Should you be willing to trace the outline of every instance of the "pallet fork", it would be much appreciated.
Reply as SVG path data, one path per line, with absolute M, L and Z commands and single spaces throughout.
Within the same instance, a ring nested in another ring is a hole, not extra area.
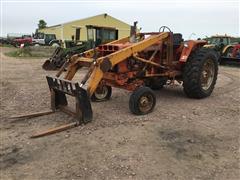
M 47 111 L 29 114 L 10 117 L 13 119 L 33 118 L 35 117 L 47 115 L 51 114 L 60 110 L 72 116 L 76 119 L 76 121 L 71 123 L 67 124 L 54 128 L 49 129 L 31 136 L 31 138 L 35 138 L 44 136 L 59 132 L 67 129 L 75 127 L 81 124 L 85 124 L 91 121 L 92 119 L 92 110 L 91 105 L 89 99 L 87 95 L 87 91 L 80 87 L 78 83 L 74 83 L 70 81 L 59 79 L 61 78 L 53 78 L 49 76 L 47 76 L 47 81 L 50 89 L 51 97 L 51 111 Z M 68 103 L 67 101 L 66 94 L 75 97 L 76 103 L 76 110 L 75 112 L 70 109 L 67 107 Z

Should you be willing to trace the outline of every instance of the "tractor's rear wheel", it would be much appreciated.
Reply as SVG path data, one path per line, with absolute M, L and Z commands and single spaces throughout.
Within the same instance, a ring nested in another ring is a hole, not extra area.
M 200 48 L 193 52 L 186 63 L 183 72 L 183 85 L 185 94 L 189 97 L 194 98 L 199 98 L 197 99 L 203 98 L 209 96 L 212 92 L 216 83 L 218 71 L 218 63 L 216 54 L 213 50 L 206 48 Z
M 129 104 L 129 108 L 132 113 L 138 115 L 142 115 L 150 113 L 154 108 L 156 104 L 156 98 L 153 91 L 148 87 L 143 86 L 138 88 L 134 91 L 133 92 L 130 97 Z
M 91 99 L 93 102 L 97 102 L 109 100 L 111 96 L 112 92 L 112 87 L 110 86 L 103 85 L 105 86 L 99 86 L 96 90 L 91 97 Z

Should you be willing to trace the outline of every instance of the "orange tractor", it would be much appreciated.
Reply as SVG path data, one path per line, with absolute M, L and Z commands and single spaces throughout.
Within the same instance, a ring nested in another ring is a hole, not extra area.
M 156 102 L 156 98 L 153 90 L 160 89 L 167 83 L 177 81 L 182 82 L 184 91 L 188 97 L 200 99 L 209 96 L 213 90 L 217 79 L 218 69 L 218 65 L 217 56 L 214 50 L 202 47 L 208 42 L 201 40 L 195 40 L 183 41 L 181 33 L 174 34 L 168 27 L 164 26 L 160 28 L 159 32 L 141 33 L 136 33 L 136 24 L 132 27 L 131 36 L 107 44 L 101 45 L 94 49 L 73 56 L 67 61 L 64 64 L 55 77 L 46 76 L 51 94 L 51 106 L 52 112 L 59 110 L 63 111 L 74 116 L 77 121 L 68 125 L 53 129 L 39 134 L 33 137 L 45 135 L 84 123 L 91 122 L 93 115 L 91 101 L 102 101 L 107 100 L 111 97 L 112 87 L 124 89 L 132 92 L 129 101 L 129 108 L 132 113 L 138 115 L 142 115 L 150 113 L 154 109 Z M 88 71 L 80 82 L 72 82 L 74 75 L 83 67 L 88 67 Z M 76 111 L 69 110 L 68 103 L 66 94 L 75 97 L 76 101 Z M 66 73 L 63 69 L 67 69 Z
M 67 67 L 67 71 L 64 78 L 59 78 L 63 71 L 61 70 L 56 77 L 47 77 L 48 82 L 52 97 L 52 110 L 64 108 L 67 104 L 66 94 L 76 97 L 76 116 L 80 122 L 86 123 L 92 119 L 92 113 L 90 100 L 95 101 L 101 101 L 110 99 L 112 87 L 125 89 L 132 92 L 129 102 L 129 107 L 131 112 L 138 115 L 146 114 L 152 111 L 156 103 L 155 95 L 152 89 L 159 89 L 163 87 L 168 80 L 177 80 L 183 82 L 184 91 L 188 97 L 195 98 L 203 98 L 209 96 L 212 92 L 217 79 L 218 67 L 217 56 L 214 51 L 203 47 L 207 41 L 194 41 L 192 40 L 184 42 L 181 34 L 174 34 L 166 26 L 160 28 L 161 32 L 143 33 L 137 33 L 133 32 L 131 37 L 122 39 L 103 45 L 98 46 L 96 49 L 87 51 L 83 53 L 72 56 L 70 60 L 62 67 Z M 71 81 L 78 70 L 83 67 L 89 67 L 88 72 L 80 83 L 75 83 Z M 89 81 L 87 91 L 82 87 Z M 164 32 L 166 28 L 169 32 Z

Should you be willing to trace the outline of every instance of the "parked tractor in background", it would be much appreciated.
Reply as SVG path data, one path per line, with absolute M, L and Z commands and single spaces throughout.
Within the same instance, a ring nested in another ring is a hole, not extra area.
M 56 70 L 60 68 L 67 60 L 70 57 L 74 54 L 81 53 L 92 48 L 94 48 L 101 44 L 109 43 L 110 42 L 117 39 L 118 37 L 117 32 L 115 31 L 111 31 L 112 34 L 110 34 L 106 36 L 106 33 L 110 31 L 108 30 L 111 29 L 115 30 L 114 28 L 108 27 L 103 27 L 88 25 L 87 28 L 87 41 L 77 41 L 71 40 L 73 41 L 67 41 L 66 46 L 66 48 L 60 47 L 57 48 L 49 59 L 47 59 L 41 67 L 45 70 Z
M 227 64 L 240 65 L 240 41 L 238 44 L 234 45 L 228 45 L 224 48 L 223 53 L 220 60 L 220 64 Z
M 217 36 L 212 36 L 208 38 L 204 39 L 208 41 L 208 44 L 203 47 L 205 47 L 214 49 L 217 52 L 218 56 L 218 60 L 220 64 L 225 64 L 240 63 L 235 53 L 232 54 L 234 55 L 231 55 L 234 48 L 235 46 L 235 50 L 238 46 L 236 45 L 239 44 L 240 40 L 240 38 L 228 36 L 229 35 L 215 35 Z
M 78 44 L 77 44 L 73 41 L 70 43 L 69 41 L 68 44 L 69 46 L 66 48 L 61 47 L 57 47 L 49 59 L 46 60 L 42 66 L 43 69 L 46 70 L 56 70 L 62 67 L 62 66 L 67 60 L 69 58 L 73 55 L 79 53 L 80 53 L 92 48 L 91 45 L 91 43 L 86 42 L 82 42 Z

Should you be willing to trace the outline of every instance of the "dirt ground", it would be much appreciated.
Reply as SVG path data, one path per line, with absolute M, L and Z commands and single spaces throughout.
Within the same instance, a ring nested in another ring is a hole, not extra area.
M 156 92 L 157 102 L 155 109 L 152 113 L 144 116 L 136 116 L 130 113 L 128 108 L 129 92 L 118 89 L 113 89 L 113 95 L 109 101 L 100 103 L 92 103 L 94 115 L 93 123 L 78 127 L 56 134 L 36 139 L 30 139 L 29 136 L 42 130 L 70 122 L 72 118 L 61 112 L 40 117 L 18 121 L 10 119 L 10 116 L 20 114 L 48 110 L 50 106 L 50 96 L 45 77 L 48 73 L 53 76 L 56 72 L 45 72 L 40 68 L 45 59 L 18 59 L 6 57 L 2 54 L 10 49 L 1 47 L 1 74 L 0 78 L 1 84 L 0 90 L 1 100 L 1 121 L 0 125 L 1 137 L 0 157 L 1 179 L 17 179 L 44 180 L 49 179 L 53 180 L 66 179 L 139 179 L 164 179 L 177 179 L 181 180 L 196 179 L 207 180 L 212 179 L 235 180 L 240 179 L 239 158 L 240 139 L 239 135 L 240 103 L 240 69 L 231 67 L 220 67 L 216 87 L 212 95 L 208 98 L 200 100 L 188 99 L 184 94 L 181 86 L 170 86 Z

